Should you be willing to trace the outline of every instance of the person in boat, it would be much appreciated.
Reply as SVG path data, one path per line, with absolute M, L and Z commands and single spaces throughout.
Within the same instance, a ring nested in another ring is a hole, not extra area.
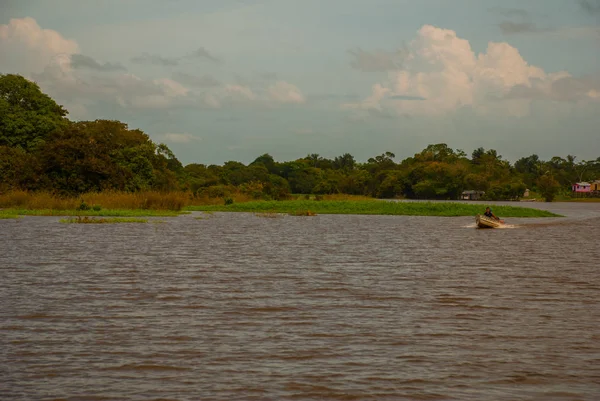
M 486 216 L 494 219 L 498 221 L 500 221 L 500 219 L 496 216 L 493 213 L 490 208 L 491 207 L 486 207 L 484 214 Z

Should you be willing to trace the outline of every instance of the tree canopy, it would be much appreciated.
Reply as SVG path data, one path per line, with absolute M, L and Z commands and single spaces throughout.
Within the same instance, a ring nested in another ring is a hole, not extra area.
M 393 152 L 387 151 L 360 163 L 348 152 L 330 159 L 314 153 L 292 161 L 279 162 L 266 152 L 247 165 L 237 161 L 227 161 L 222 166 L 194 163 L 183 166 L 166 144 L 153 142 L 147 134 L 118 121 L 103 120 L 72 122 L 66 118 L 67 111 L 39 89 L 37 84 L 17 75 L 0 75 L 0 191 L 13 189 L 50 191 L 65 194 L 76 194 L 92 191 L 115 190 L 126 191 L 157 190 L 161 191 L 184 190 L 196 195 L 225 196 L 235 190 L 242 191 L 258 199 L 282 199 L 291 194 L 330 194 L 341 193 L 385 198 L 398 197 L 429 199 L 458 199 L 464 189 L 484 191 L 487 199 L 502 200 L 519 199 L 526 188 L 537 190 L 549 201 L 560 192 L 569 192 L 571 184 L 577 181 L 600 179 L 600 159 L 576 161 L 576 156 L 556 157 L 544 162 L 535 154 L 519 159 L 512 165 L 493 149 L 476 148 L 469 159 L 464 151 L 452 149 L 445 143 L 431 144 L 421 151 L 399 162 Z

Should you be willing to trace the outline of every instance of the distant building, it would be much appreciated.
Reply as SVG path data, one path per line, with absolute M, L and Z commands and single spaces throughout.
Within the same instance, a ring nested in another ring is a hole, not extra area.
M 590 185 L 590 191 L 600 191 L 600 180 L 594 180 Z
M 523 195 L 524 198 L 529 197 L 530 193 L 530 190 L 528 189 L 526 189 Z
M 483 191 L 470 190 L 466 190 L 462 192 L 461 197 L 462 200 L 478 200 L 485 195 L 485 192 Z
M 591 184 L 586 182 L 581 182 L 572 185 L 572 191 L 578 193 L 587 193 L 591 191 Z

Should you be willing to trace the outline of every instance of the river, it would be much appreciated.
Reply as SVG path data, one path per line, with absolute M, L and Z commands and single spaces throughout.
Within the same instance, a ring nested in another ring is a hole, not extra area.
M 353 216 L 339 215 L 259 217 L 252 214 L 200 213 L 160 219 L 165 223 L 84 225 L 58 223 L 59 217 L 27 217 L 17 220 L 0 220 L 0 400 L 463 400 L 596 401 L 600 399 L 600 203 L 534 203 L 521 206 L 546 208 L 568 217 L 544 219 L 506 219 L 512 229 L 475 230 L 472 217 Z

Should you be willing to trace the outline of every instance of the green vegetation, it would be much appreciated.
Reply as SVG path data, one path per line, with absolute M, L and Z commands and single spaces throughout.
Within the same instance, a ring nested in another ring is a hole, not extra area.
M 111 218 L 99 218 L 84 216 L 80 216 L 64 219 L 58 220 L 62 223 L 75 224 L 103 224 L 126 223 L 146 223 L 149 221 L 147 219 L 127 217 L 128 218 L 121 218 L 117 217 Z
M 292 201 L 260 201 L 222 205 L 190 206 L 187 210 L 242 212 L 267 213 L 283 213 L 294 214 L 300 211 L 309 211 L 314 214 L 357 214 L 380 215 L 446 216 L 472 216 L 483 213 L 484 206 L 470 203 L 442 202 L 392 202 L 375 200 L 357 201 L 317 201 L 296 200 Z M 503 217 L 562 217 L 547 211 L 529 208 L 509 206 L 494 206 L 494 214 Z
M 22 217 L 17 214 L 12 212 L 13 211 L 8 211 L 0 210 L 0 220 L 3 219 L 16 219 Z
M 69 112 L 40 90 L 38 85 L 18 75 L 0 75 L 0 208 L 80 210 L 100 212 L 104 209 L 132 209 L 179 210 L 185 206 L 214 204 L 228 207 L 242 202 L 261 200 L 288 200 L 292 194 L 313 195 L 318 199 L 328 195 L 343 194 L 376 198 L 396 198 L 457 200 L 464 190 L 485 191 L 485 200 L 518 200 L 527 188 L 540 194 L 547 201 L 569 197 L 573 182 L 600 179 L 600 159 L 576 162 L 574 156 L 558 157 L 543 162 L 536 154 L 517 160 L 513 165 L 492 149 L 476 148 L 469 157 L 463 150 L 454 150 L 444 143 L 432 144 L 413 156 L 396 163 L 395 154 L 389 151 L 360 163 L 349 152 L 333 158 L 311 154 L 293 161 L 277 162 L 270 154 L 263 154 L 247 165 L 236 161 L 228 161 L 221 165 L 207 165 L 196 163 L 183 166 L 165 144 L 153 142 L 148 135 L 119 121 L 103 120 L 73 122 L 66 117 Z

